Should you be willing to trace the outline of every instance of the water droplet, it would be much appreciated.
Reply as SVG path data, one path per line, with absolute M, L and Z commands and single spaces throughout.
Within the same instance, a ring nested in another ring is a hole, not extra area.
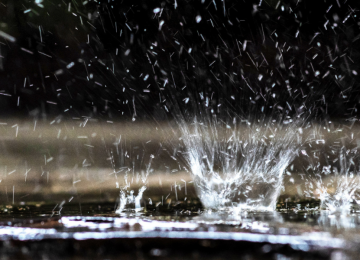
M 197 16 L 196 17 L 196 22 L 199 23 L 202 19 L 203 18 L 199 15 Z

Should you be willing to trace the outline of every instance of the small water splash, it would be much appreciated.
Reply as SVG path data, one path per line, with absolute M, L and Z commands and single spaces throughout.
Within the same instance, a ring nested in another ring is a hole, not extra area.
M 343 138 L 343 145 L 340 147 L 340 141 L 335 141 L 335 145 L 323 145 L 325 150 L 316 149 L 312 154 L 308 155 L 305 152 L 309 165 L 306 170 L 307 173 L 305 179 L 305 196 L 321 200 L 320 209 L 327 210 L 332 214 L 346 215 L 350 213 L 352 206 L 356 204 L 358 199 L 358 193 L 360 186 L 360 170 L 359 157 L 357 153 L 357 148 L 350 149 L 345 148 L 351 144 L 346 144 Z M 320 156 L 321 152 L 325 160 Z M 331 152 L 326 153 L 327 149 Z
M 318 196 L 321 202 L 320 208 L 329 210 L 332 213 L 340 213 L 347 214 L 350 210 L 355 200 L 356 191 L 360 188 L 360 179 L 357 172 L 356 174 L 350 170 L 354 165 L 352 164 L 348 165 L 348 161 L 351 160 L 345 156 L 342 152 L 339 159 L 341 162 L 340 170 L 334 169 L 331 176 L 323 180 L 321 174 L 317 174 L 315 178 L 308 178 L 313 184 L 311 185 L 308 181 L 307 184 L 311 190 L 313 189 L 312 193 Z
M 120 199 L 118 208 L 116 211 L 117 214 L 127 211 L 132 211 L 139 212 L 144 208 L 142 207 L 141 206 L 141 202 L 143 195 L 143 194 L 147 188 L 146 183 L 147 185 L 147 179 L 151 171 L 152 171 L 150 167 L 151 165 L 152 157 L 150 157 L 150 160 L 147 166 L 147 170 L 145 171 L 137 172 L 129 176 L 128 172 L 126 172 L 124 176 L 125 186 L 120 189 Z M 135 174 L 137 177 L 136 183 L 140 183 L 138 182 L 141 181 L 142 185 L 139 189 L 137 195 L 134 195 L 134 190 L 129 190 L 131 186 L 131 184 L 135 180 L 132 178 Z
M 244 210 L 267 211 L 274 211 L 282 184 L 284 171 L 297 154 L 297 149 L 301 139 L 298 129 L 292 124 L 287 126 L 278 123 L 274 120 L 262 120 L 261 123 L 253 124 L 245 120 L 238 124 L 235 117 L 231 123 L 226 123 L 221 120 L 210 120 L 204 119 L 200 121 L 195 117 L 191 125 L 184 123 L 180 125 L 185 151 L 184 156 L 192 174 L 199 197 L 206 208 L 220 210 L 230 209 L 234 211 Z
M 120 214 L 120 213 L 130 211 L 141 212 L 143 208 L 141 205 L 143 195 L 147 188 L 148 177 L 153 170 L 151 167 L 153 160 L 155 157 L 152 153 L 147 160 L 146 158 L 147 156 L 145 150 L 134 149 L 132 146 L 132 149 L 118 149 L 122 151 L 118 153 L 121 158 L 119 160 L 120 164 L 119 170 L 116 171 L 115 164 L 115 160 L 111 159 L 113 166 L 116 179 L 119 173 L 123 178 L 123 184 L 125 185 L 120 186 L 118 180 L 116 184 L 120 189 L 119 205 L 115 213 Z M 134 189 L 132 189 L 133 186 L 138 187 L 138 191 L 136 196 Z
M 140 212 L 143 208 L 142 206 L 141 208 L 141 202 L 143 195 L 143 194 L 147 187 L 144 184 L 139 190 L 137 195 L 135 196 L 133 190 L 129 191 L 126 189 L 122 189 L 120 192 L 120 201 L 119 206 L 115 213 L 120 213 L 124 212 L 128 210 L 132 210 L 136 212 Z M 134 205 L 134 208 L 131 208 L 131 205 Z

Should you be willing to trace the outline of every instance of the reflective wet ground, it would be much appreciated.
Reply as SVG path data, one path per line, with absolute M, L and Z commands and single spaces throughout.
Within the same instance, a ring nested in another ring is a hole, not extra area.
M 0 233 L 1 247 L 0 254 L 3 259 L 162 259 L 331 259 L 357 259 L 360 242 L 359 228 L 360 224 L 360 214 L 355 212 L 347 216 L 333 215 L 310 208 L 311 203 L 305 203 L 294 211 L 290 203 L 287 209 L 279 207 L 276 213 L 252 212 L 238 214 L 211 212 L 204 212 L 199 204 L 195 201 L 184 204 L 149 206 L 141 212 L 130 211 L 119 215 L 114 213 L 116 207 L 114 203 L 97 203 L 54 205 L 47 204 L 7 206 L 2 207 L 0 211 Z

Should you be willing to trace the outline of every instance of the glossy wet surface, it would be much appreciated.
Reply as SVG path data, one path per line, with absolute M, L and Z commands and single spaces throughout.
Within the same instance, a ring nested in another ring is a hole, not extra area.
M 354 213 L 347 216 L 331 215 L 306 207 L 293 210 L 291 204 L 275 213 L 243 213 L 239 214 L 206 212 L 194 201 L 185 204 L 149 206 L 141 212 L 130 211 L 119 215 L 114 213 L 116 208 L 115 203 L 72 203 L 53 205 L 31 205 L 3 206 L 0 210 L 0 233 L 1 257 L 11 259 L 117 259 L 125 257 L 129 259 L 219 259 L 224 257 L 232 259 L 338 259 L 355 258 L 360 244 L 360 214 Z

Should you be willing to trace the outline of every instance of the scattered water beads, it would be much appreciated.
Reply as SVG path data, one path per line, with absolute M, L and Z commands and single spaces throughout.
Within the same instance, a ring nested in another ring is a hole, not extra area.
M 193 125 L 181 124 L 182 138 L 185 148 L 185 158 L 193 177 L 198 194 L 204 206 L 209 209 L 238 211 L 239 210 L 274 211 L 276 204 L 281 189 L 284 171 L 297 154 L 297 149 L 301 140 L 301 135 L 293 125 L 286 126 L 266 120 L 261 125 L 248 122 L 238 124 L 235 119 L 231 126 L 220 120 L 206 120 L 200 121 L 195 117 Z

